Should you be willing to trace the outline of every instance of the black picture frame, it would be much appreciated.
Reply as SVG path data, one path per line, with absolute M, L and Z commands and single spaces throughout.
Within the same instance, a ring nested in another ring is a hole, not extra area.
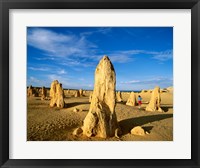
M 101 168 L 112 167 L 139 167 L 143 168 L 148 167 L 176 167 L 195 168 L 200 167 L 200 102 L 199 104 L 200 96 L 200 91 L 199 87 L 200 81 L 200 8 L 200 0 L 98 0 L 94 1 L 90 0 L 0 0 L 0 90 L 0 161 L 0 165 L 5 168 L 10 167 L 42 167 L 95 167 Z M 9 9 L 191 9 L 191 35 L 192 47 L 191 45 L 192 53 L 192 65 L 191 74 L 192 78 L 191 85 L 192 86 L 191 91 L 192 96 L 191 101 L 192 122 L 191 129 L 192 136 L 191 138 L 192 142 L 191 147 L 191 159 L 153 159 L 155 160 L 147 159 L 118 159 L 114 160 L 108 159 L 76 159 L 78 160 L 70 159 L 63 160 L 61 159 L 9 159 Z

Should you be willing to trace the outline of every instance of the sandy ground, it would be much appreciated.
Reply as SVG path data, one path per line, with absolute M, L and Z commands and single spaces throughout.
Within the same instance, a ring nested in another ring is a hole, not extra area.
M 163 113 L 159 112 L 148 112 L 144 110 L 147 104 L 150 99 L 151 93 L 140 93 L 143 99 L 142 109 L 140 109 L 137 107 L 133 107 L 125 105 L 130 93 L 122 93 L 123 102 L 117 103 L 115 108 L 117 119 L 123 132 L 119 139 L 115 137 L 105 139 L 93 137 L 89 138 L 83 135 L 75 136 L 72 133 L 75 128 L 82 126 L 83 121 L 89 110 L 90 103 L 89 102 L 89 93 L 86 93 L 84 97 L 74 98 L 71 93 L 67 94 L 65 92 L 65 97 L 66 107 L 62 109 L 56 108 L 50 108 L 49 106 L 50 100 L 40 100 L 40 97 L 35 97 L 27 98 L 27 140 L 30 141 L 106 141 L 169 141 L 173 140 L 173 93 L 161 93 L 161 107 L 164 111 Z M 130 134 L 130 130 L 135 126 L 141 126 L 145 131 L 149 133 L 144 136 L 138 136 Z M 75 108 L 83 110 L 78 112 L 73 112 L 74 107 Z

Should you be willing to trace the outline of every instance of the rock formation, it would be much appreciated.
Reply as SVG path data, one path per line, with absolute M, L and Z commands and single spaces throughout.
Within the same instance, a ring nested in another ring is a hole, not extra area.
M 172 87 L 168 87 L 167 89 L 169 93 L 173 93 L 173 87 L 171 86 Z
M 132 106 L 136 106 L 137 104 L 137 102 L 136 97 L 134 92 L 131 92 L 131 93 L 126 103 L 126 105 Z
M 83 132 L 81 128 L 77 128 L 73 131 L 73 135 L 77 136 L 78 135 L 79 135 Z
M 79 91 L 80 96 L 83 96 L 83 90 L 81 88 Z
M 131 134 L 136 135 L 144 136 L 145 134 L 145 132 L 143 128 L 139 126 L 134 127 L 131 131 Z
M 27 92 L 28 97 L 31 97 L 33 94 L 33 89 L 32 85 L 30 85 Z
M 37 97 L 39 95 L 37 89 L 32 87 L 32 85 L 30 85 L 27 91 L 27 96 L 30 97 Z
M 116 94 L 116 101 L 118 102 L 122 102 L 122 98 L 121 93 L 119 90 Z
M 142 89 L 141 94 L 149 92 L 147 90 L 143 90 Z
M 77 89 L 74 94 L 74 97 L 80 97 L 80 93 Z
M 93 95 L 92 91 L 89 96 L 89 102 L 93 101 L 92 100 L 92 93 Z
M 93 93 L 89 111 L 87 115 L 84 120 L 82 130 L 83 130 L 83 134 L 89 137 L 94 136 L 100 137 L 104 138 L 114 136 L 118 127 L 118 124 L 115 111 L 115 102 L 116 96 L 115 92 L 116 82 L 116 77 L 114 68 L 111 62 L 107 56 L 104 56 L 100 61 L 96 69 L 95 74 L 95 81 Z
M 50 92 L 51 101 L 50 102 L 50 107 L 52 107 L 56 106 L 62 108 L 63 108 L 65 104 L 64 99 L 64 92 L 62 86 L 63 85 L 56 80 L 54 80 L 51 85 Z
M 146 111 L 158 111 L 163 112 L 163 111 L 160 107 L 161 98 L 160 95 L 160 89 L 157 85 L 157 87 L 155 87 L 151 95 L 151 98 L 149 103 L 146 108 Z
M 45 100 L 45 99 L 47 96 L 45 87 L 43 86 L 41 89 L 41 100 Z
M 74 107 L 73 112 L 79 112 L 79 109 L 75 108 Z

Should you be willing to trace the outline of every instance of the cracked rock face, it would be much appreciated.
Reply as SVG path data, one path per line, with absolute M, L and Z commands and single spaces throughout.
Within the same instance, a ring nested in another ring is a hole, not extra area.
M 155 87 L 151 95 L 151 98 L 149 103 L 146 108 L 146 111 L 158 111 L 163 112 L 163 111 L 160 106 L 161 100 L 160 92 L 160 88 L 158 87 L 159 86 Z
M 50 107 L 52 107 L 56 106 L 62 108 L 64 108 L 65 103 L 64 100 L 64 92 L 62 86 L 63 85 L 56 80 L 54 80 L 51 85 L 50 92 L 51 101 L 50 102 Z
M 89 111 L 84 121 L 82 129 L 83 129 L 83 134 L 89 137 L 94 136 L 100 137 L 104 138 L 113 136 L 115 135 L 115 131 L 118 127 L 117 118 L 116 119 L 115 109 L 115 105 L 116 95 L 115 91 L 116 83 L 116 77 L 114 68 L 111 62 L 107 56 L 104 56 L 100 61 L 96 69 L 95 74 L 95 82 Z

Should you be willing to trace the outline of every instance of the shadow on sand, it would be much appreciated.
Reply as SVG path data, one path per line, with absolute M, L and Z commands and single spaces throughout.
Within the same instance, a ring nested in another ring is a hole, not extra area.
M 65 106 L 67 108 L 73 107 L 83 104 L 90 104 L 90 102 L 75 102 L 71 103 L 66 103 Z
M 129 133 L 132 128 L 136 126 L 140 126 L 151 122 L 163 120 L 164 119 L 173 117 L 173 114 L 159 114 L 157 115 L 143 116 L 141 117 L 126 119 L 119 122 L 119 126 L 121 127 L 122 131 L 122 133 L 123 135 Z M 148 127 L 144 126 L 143 129 L 148 132 L 153 128 L 152 126 Z
M 170 108 L 173 108 L 173 106 L 171 105 L 167 106 L 161 106 L 161 107 L 164 112 L 168 112 Z

